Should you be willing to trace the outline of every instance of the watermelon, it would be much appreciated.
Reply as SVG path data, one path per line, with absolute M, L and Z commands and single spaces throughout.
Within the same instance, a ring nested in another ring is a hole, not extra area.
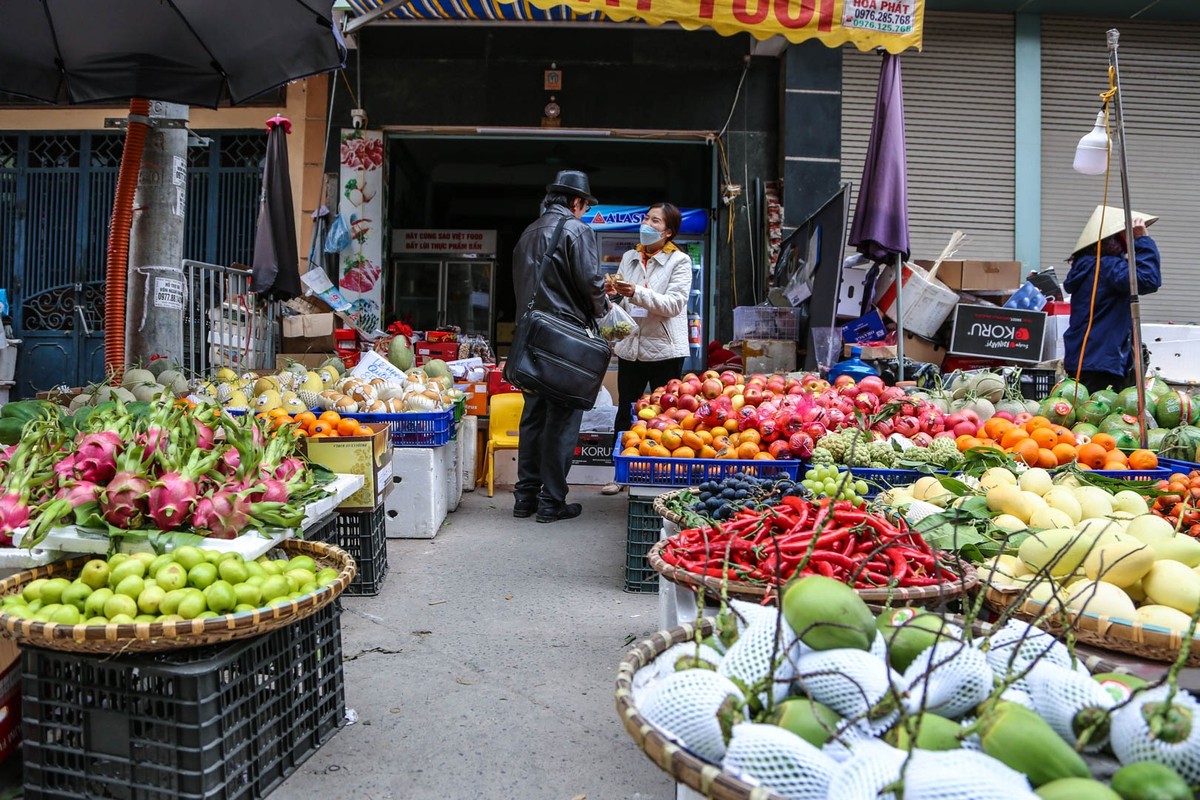
M 1114 410 L 1111 404 L 1102 398 L 1098 399 L 1094 395 L 1088 401 L 1077 407 L 1076 412 L 1077 419 L 1081 421 L 1097 425 L 1106 417 L 1112 414 Z
M 1145 377 L 1144 384 L 1146 392 L 1148 398 L 1153 396 L 1156 400 L 1172 391 L 1171 387 L 1161 378 L 1157 376 Z
M 1070 378 L 1067 378 L 1056 384 L 1051 393 L 1051 397 L 1060 397 L 1065 398 L 1070 401 L 1072 406 L 1086 401 L 1090 395 L 1086 387 Z
M 1114 413 L 1103 420 L 1098 426 L 1100 431 L 1115 436 L 1118 431 L 1123 430 L 1137 430 L 1138 425 L 1136 415 L 1130 414 Z
M 1100 432 L 1098 427 L 1094 424 L 1086 422 L 1078 422 L 1071 429 L 1072 433 L 1079 439 L 1081 443 L 1089 440 L 1096 434 Z
M 1102 400 L 1115 408 L 1118 398 L 1118 393 L 1110 386 L 1093 392 L 1090 398 L 1092 400 Z
M 1117 401 L 1114 405 L 1114 413 L 1121 414 L 1131 414 L 1136 415 L 1138 407 L 1138 391 L 1136 386 L 1131 386 L 1123 389 L 1118 393 Z M 1152 407 L 1150 400 L 1147 397 L 1147 410 Z
M 1167 458 L 1186 461 L 1194 461 L 1197 449 L 1200 445 L 1200 428 L 1186 424 L 1169 431 L 1162 439 L 1159 450 L 1159 456 Z
M 1159 425 L 1165 428 L 1172 428 L 1188 424 L 1192 421 L 1194 414 L 1191 397 L 1182 391 L 1171 391 L 1161 397 L 1154 403 L 1154 416 Z
M 1075 412 L 1069 399 L 1065 397 L 1052 395 L 1043 402 L 1040 407 L 1040 415 L 1045 417 L 1055 424 L 1070 427 L 1075 421 Z

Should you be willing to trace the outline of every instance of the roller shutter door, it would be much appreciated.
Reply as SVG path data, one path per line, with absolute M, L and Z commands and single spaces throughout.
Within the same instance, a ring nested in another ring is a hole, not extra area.
M 910 235 L 913 258 L 934 258 L 942 251 L 954 229 L 962 229 L 970 238 L 958 252 L 959 257 L 1007 259 L 1013 258 L 1015 115 L 1014 21 L 1009 15 L 926 12 L 923 53 L 907 52 L 902 58 L 908 167 Z M 847 48 L 843 54 L 842 179 L 854 183 L 856 199 L 873 115 L 880 63 L 879 56 Z
M 1158 293 L 1143 297 L 1142 314 L 1144 322 L 1200 323 L 1200 115 L 1200 24 L 1144 22 L 1045 17 L 1042 29 L 1043 86 L 1042 165 L 1043 224 L 1041 246 L 1042 263 L 1066 274 L 1066 259 L 1092 209 L 1103 200 L 1104 176 L 1083 176 L 1070 169 L 1076 143 L 1090 129 L 1100 105 L 1098 93 L 1108 88 L 1107 29 L 1120 29 L 1119 54 L 1128 147 L 1131 205 L 1136 209 L 1163 217 L 1151 230 L 1162 252 L 1164 285 Z M 1115 151 L 1107 198 L 1110 205 L 1122 205 L 1118 163 Z

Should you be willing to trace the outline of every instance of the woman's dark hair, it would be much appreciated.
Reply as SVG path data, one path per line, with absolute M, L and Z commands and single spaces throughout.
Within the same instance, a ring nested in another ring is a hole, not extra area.
M 656 209 L 662 210 L 666 226 L 671 232 L 667 240 L 672 241 L 679 232 L 682 221 L 682 217 L 681 213 L 677 207 L 669 203 L 662 202 L 651 205 L 646 212 Z

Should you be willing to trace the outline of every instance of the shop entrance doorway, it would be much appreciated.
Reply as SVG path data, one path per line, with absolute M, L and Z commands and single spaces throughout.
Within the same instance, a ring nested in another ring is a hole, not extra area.
M 582 132 L 558 130 L 499 129 L 485 134 L 477 130 L 430 133 L 427 128 L 422 131 L 389 130 L 389 162 L 388 225 L 393 231 L 419 229 L 495 231 L 494 252 L 478 255 L 493 262 L 489 316 L 491 321 L 490 341 L 503 356 L 517 317 L 512 281 L 512 251 L 522 230 L 537 216 L 545 187 L 560 169 L 581 169 L 589 174 L 592 191 L 601 203 L 637 206 L 666 200 L 680 207 L 714 209 L 716 205 L 716 151 L 711 136 L 705 133 L 613 132 Z M 385 270 L 385 298 L 389 297 L 388 285 L 412 279 L 413 260 L 393 254 Z M 410 308 L 383 308 L 384 325 L 395 319 L 416 321 L 420 315 Z M 714 286 L 712 275 L 705 275 L 704 286 Z M 713 256 L 706 253 L 705 264 L 714 264 Z M 702 298 L 707 309 L 712 297 Z

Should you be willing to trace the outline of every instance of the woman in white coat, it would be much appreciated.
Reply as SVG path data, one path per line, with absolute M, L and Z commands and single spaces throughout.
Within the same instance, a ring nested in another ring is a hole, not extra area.
M 690 257 L 672 243 L 681 225 L 681 212 L 670 203 L 659 203 L 649 207 L 640 227 L 640 244 L 623 255 L 619 273 L 622 279 L 612 281 L 610 291 L 621 297 L 620 304 L 635 321 L 636 331 L 614 345 L 618 359 L 618 394 L 615 430 L 618 437 L 632 425 L 632 405 L 648 388 L 652 390 L 681 375 L 683 363 L 689 352 L 687 321 L 687 305 L 692 283 L 692 263 Z M 610 483 L 601 490 L 603 494 L 617 494 L 621 487 L 615 483 Z

